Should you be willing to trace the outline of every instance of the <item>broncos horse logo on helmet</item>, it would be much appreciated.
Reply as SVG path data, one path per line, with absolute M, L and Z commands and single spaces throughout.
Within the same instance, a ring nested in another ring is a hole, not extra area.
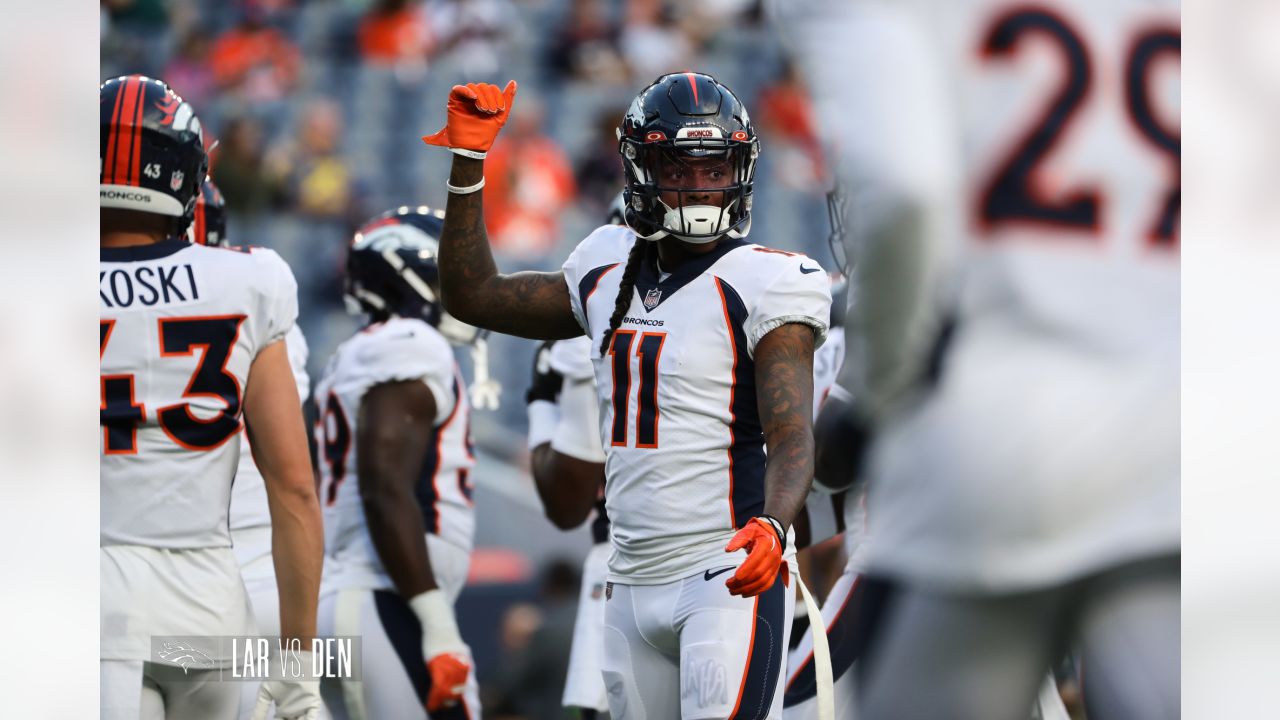
M 129 75 L 106 80 L 100 87 L 100 207 L 122 209 L 174 217 L 171 235 L 182 235 L 192 220 L 201 183 L 205 179 L 208 166 L 201 125 L 192 108 L 163 81 L 139 75 Z
M 384 213 L 368 221 L 355 233 L 349 251 L 344 282 L 344 297 L 348 310 L 354 314 L 368 313 L 375 321 L 394 316 L 420 319 L 437 328 L 446 339 L 455 344 L 466 345 L 476 341 L 478 330 L 457 320 L 444 311 L 439 294 L 438 240 L 443 228 L 443 212 L 422 206 L 414 207 L 403 206 Z
M 644 240 L 656 240 L 669 235 L 687 242 L 706 243 L 725 235 L 736 238 L 746 237 L 750 228 L 752 187 L 760 145 L 743 103 L 726 87 L 707 74 L 688 72 L 664 75 L 641 92 L 632 103 L 618 131 L 620 153 L 624 159 L 626 222 Z M 725 161 L 732 169 L 731 183 L 726 187 L 708 188 L 668 187 L 661 184 L 659 168 L 662 163 L 681 164 L 695 158 L 717 158 Z M 721 206 L 690 203 L 692 194 L 722 197 Z M 678 198 L 675 207 L 663 199 L 663 193 Z

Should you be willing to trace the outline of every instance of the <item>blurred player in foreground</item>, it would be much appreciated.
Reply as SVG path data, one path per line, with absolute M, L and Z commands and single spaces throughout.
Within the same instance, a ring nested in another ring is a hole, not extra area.
M 582 524 L 595 509 L 591 530 L 594 543 L 583 564 L 578 609 L 562 701 L 565 708 L 576 708 L 584 720 L 601 716 L 608 711 L 607 696 L 601 672 L 608 559 L 610 549 L 608 517 L 604 502 L 605 454 L 601 441 L 591 342 L 585 335 L 572 339 L 547 342 L 536 352 L 532 383 L 527 394 L 531 472 L 546 514 L 555 526 L 566 531 Z M 623 198 L 621 192 L 611 205 L 608 224 L 623 225 Z
M 1180 23 L 1176 2 L 1052 2 L 1031 6 L 1006 2 L 842 3 L 823 1 L 778 4 L 807 69 L 829 136 L 840 143 L 842 168 L 860 217 L 851 244 L 859 300 L 850 310 L 849 357 L 842 380 L 852 395 L 851 427 L 877 433 L 867 471 L 872 529 L 870 572 L 893 589 L 887 619 L 866 660 L 859 718 L 1020 718 L 1044 671 L 1066 648 L 1078 648 L 1089 718 L 1174 718 L 1179 716 L 1179 99 Z
M 295 281 L 286 264 L 272 251 L 243 253 L 193 244 L 185 237 L 207 167 L 200 125 L 191 107 L 160 81 L 135 75 L 106 81 L 100 88 L 101 213 L 100 328 L 102 457 L 101 464 L 101 693 L 104 718 L 235 718 L 242 685 L 218 680 L 231 658 L 204 655 L 187 666 L 158 662 L 150 643 L 154 637 L 252 635 L 254 623 L 228 531 L 228 506 L 240 448 L 241 412 L 265 483 L 272 524 L 281 634 L 311 647 L 322 558 L 322 529 L 300 406 L 283 339 L 297 317 Z M 274 701 L 278 718 L 313 718 L 319 705 L 318 682 L 272 680 L 263 684 L 260 705 Z
M 544 339 L 590 338 L 606 449 L 606 497 L 613 547 L 609 563 L 603 668 L 612 717 L 780 717 L 783 662 L 794 602 L 789 581 L 794 555 L 790 524 L 805 501 L 812 475 L 812 351 L 825 338 L 830 299 L 826 275 L 803 257 L 748 243 L 751 191 L 759 145 L 744 106 L 727 88 L 703 73 L 679 73 L 661 77 L 636 97 L 619 131 L 626 178 L 626 227 L 601 226 L 580 244 L 559 272 L 498 275 L 487 240 L 481 202 L 484 157 L 512 108 L 514 82 L 503 91 L 485 83 L 452 88 L 446 128 L 424 140 L 454 151 L 447 218 L 441 241 L 442 287 L 447 308 L 468 322 L 500 332 Z
M 844 568 L 822 603 L 822 616 L 830 652 L 835 692 L 835 717 L 842 720 L 854 717 L 856 665 L 883 618 L 882 607 L 885 594 L 865 577 L 869 547 L 865 493 L 840 490 L 833 493 L 822 481 L 816 481 L 806 508 L 814 545 L 835 533 L 843 534 Z M 836 381 L 845 359 L 845 319 L 848 305 L 849 283 L 843 274 L 833 274 L 831 322 L 828 340 L 815 356 L 815 431 L 817 472 L 839 474 L 831 469 L 844 461 L 846 438 L 830 420 L 850 400 L 847 392 Z M 783 716 L 785 720 L 807 720 L 819 717 L 812 625 L 807 627 L 802 635 L 793 642 L 788 657 Z M 1068 716 L 1051 674 L 1045 681 L 1027 717 L 1036 720 L 1067 720 Z M 833 223 L 831 242 L 837 264 L 846 272 L 851 271 L 845 259 L 843 221 L 845 206 L 843 195 L 838 189 L 827 195 Z M 840 517 L 829 530 L 821 521 L 829 519 L 828 505 Z
M 232 490 L 229 519 L 233 550 L 251 603 L 258 635 L 280 636 L 278 589 L 273 561 L 269 502 L 263 477 L 248 446 L 248 431 L 241 431 L 241 450 Z M 227 248 L 243 252 L 259 252 L 261 248 L 231 248 L 227 238 L 225 200 L 214 182 L 207 177 L 202 184 L 188 236 L 193 243 L 207 246 Z M 305 403 L 310 393 L 310 381 L 306 369 L 308 346 L 299 326 L 294 324 L 284 338 L 288 358 L 300 399 Z M 259 688 L 252 683 L 243 682 L 240 717 L 249 717 L 257 701 Z
M 470 651 L 459 635 L 453 605 L 466 580 L 474 534 L 468 396 L 450 344 L 468 344 L 475 338 L 475 329 L 461 324 L 444 312 L 438 299 L 438 242 L 443 216 L 426 208 L 401 207 L 368 221 L 355 235 L 348 258 L 344 294 L 350 311 L 369 315 L 369 324 L 337 348 L 315 390 L 320 409 L 321 495 L 325 513 L 326 561 L 319 622 L 324 636 L 362 636 L 362 680 L 325 681 L 326 706 L 335 718 L 413 719 L 478 718 L 480 710 Z

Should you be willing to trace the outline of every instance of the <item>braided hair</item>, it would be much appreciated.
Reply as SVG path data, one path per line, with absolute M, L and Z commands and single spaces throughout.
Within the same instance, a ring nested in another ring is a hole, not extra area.
M 600 348 L 600 353 L 602 357 L 607 354 L 612 336 L 618 328 L 630 305 L 635 286 L 635 282 L 645 250 L 645 246 L 648 241 L 636 236 L 632 247 L 629 252 L 621 279 L 613 313 L 610 319 L 609 326 L 603 336 Z

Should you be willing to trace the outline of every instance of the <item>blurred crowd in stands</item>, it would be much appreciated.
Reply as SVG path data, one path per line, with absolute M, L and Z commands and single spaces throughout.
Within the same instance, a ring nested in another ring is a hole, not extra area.
M 744 99 L 762 138 L 751 241 L 807 254 L 830 269 L 824 196 L 829 184 L 806 93 L 757 0 L 309 0 L 101 0 L 101 79 L 136 72 L 163 78 L 196 107 L 213 142 L 211 174 L 227 198 L 231 242 L 273 247 L 290 262 L 299 282 L 300 323 L 311 345 L 311 371 L 317 374 L 337 343 L 349 336 L 358 321 L 342 309 L 341 282 L 346 245 L 354 228 L 377 212 L 400 205 L 443 206 L 450 154 L 421 144 L 420 137 L 443 126 L 448 89 L 457 82 L 520 82 L 513 115 L 487 160 L 485 202 L 489 233 L 501 270 L 556 269 L 576 244 L 604 219 L 608 203 L 621 188 L 621 168 L 614 131 L 633 95 L 663 72 L 696 70 L 713 74 Z M 474 433 L 481 450 L 523 471 L 524 394 L 535 343 L 500 336 L 492 339 L 493 374 L 505 387 L 503 408 L 475 416 Z

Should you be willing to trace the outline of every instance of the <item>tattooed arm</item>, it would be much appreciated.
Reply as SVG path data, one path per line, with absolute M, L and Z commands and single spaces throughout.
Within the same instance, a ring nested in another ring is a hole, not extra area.
M 769 332 L 757 343 L 754 359 L 759 411 L 767 448 L 764 513 L 778 519 L 789 527 L 805 504 L 814 472 L 814 444 L 812 424 L 814 329 L 805 324 L 787 323 Z
M 467 194 L 449 193 L 439 256 L 442 301 L 447 311 L 461 321 L 500 333 L 538 339 L 562 339 L 583 334 L 571 310 L 568 286 L 562 272 L 522 272 L 506 275 L 498 273 L 489 244 L 483 217 L 482 190 Z M 455 155 L 449 182 L 456 186 L 471 186 L 483 178 L 483 161 Z

